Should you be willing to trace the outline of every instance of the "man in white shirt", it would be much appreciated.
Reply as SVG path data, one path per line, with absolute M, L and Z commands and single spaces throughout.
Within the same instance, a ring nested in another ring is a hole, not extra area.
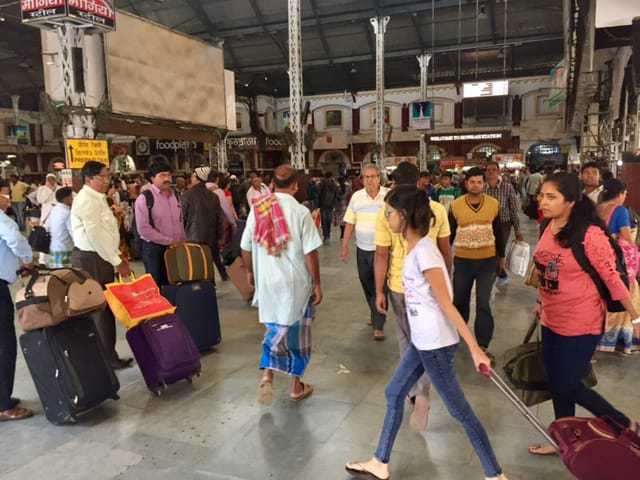
M 40 224 L 44 225 L 46 222 L 55 202 L 55 193 L 58 187 L 56 174 L 51 173 L 46 176 L 45 183 L 37 189 L 35 197 L 35 203 L 39 206 L 41 211 Z
M 253 204 L 254 199 L 270 192 L 269 188 L 262 182 L 262 177 L 256 173 L 250 180 L 251 186 L 247 192 L 247 201 L 250 209 Z
M 50 251 L 46 265 L 50 268 L 64 268 L 71 267 L 71 254 L 74 246 L 73 242 L 70 213 L 73 200 L 73 189 L 69 187 L 63 187 L 56 191 L 56 203 L 53 207 L 45 225 L 51 236 Z
M 581 180 L 584 187 L 584 193 L 591 199 L 594 204 L 598 204 L 600 194 L 602 193 L 603 187 L 601 184 L 601 172 L 596 162 L 587 162 L 582 166 L 581 173 Z
M 355 230 L 357 250 L 357 265 L 359 277 L 370 312 L 370 324 L 374 329 L 373 338 L 378 341 L 384 340 L 384 327 L 386 320 L 386 315 L 377 311 L 375 303 L 376 297 L 374 265 L 374 260 L 376 247 L 375 242 L 376 224 L 378 213 L 384 206 L 384 199 L 389 190 L 380 186 L 381 180 L 380 171 L 376 165 L 371 164 L 364 167 L 362 171 L 362 177 L 364 185 L 364 189 L 356 191 L 351 198 L 344 218 L 345 224 L 345 230 L 342 245 L 341 258 L 343 262 L 347 262 L 349 255 L 349 244 Z
M 73 241 L 75 246 L 71 256 L 72 265 L 87 272 L 103 286 L 114 281 L 114 267 L 123 279 L 131 276 L 131 271 L 127 260 L 122 257 L 119 249 L 120 237 L 116 218 L 108 204 L 105 195 L 109 186 L 110 176 L 108 168 L 99 162 L 89 161 L 82 169 L 83 186 L 74 201 L 71 210 L 71 221 Z M 115 319 L 110 309 L 107 307 L 93 316 L 94 320 L 107 354 L 114 369 L 121 369 L 130 366 L 132 359 L 120 359 L 115 349 L 116 339 Z

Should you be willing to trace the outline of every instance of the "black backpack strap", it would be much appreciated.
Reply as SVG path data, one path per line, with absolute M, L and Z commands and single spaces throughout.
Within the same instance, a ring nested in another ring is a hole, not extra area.
M 150 190 L 146 190 L 142 192 L 142 193 L 145 198 L 147 206 L 148 212 L 148 217 L 150 226 L 155 229 L 155 225 L 152 214 L 152 210 L 154 205 L 154 199 L 153 194 Z
M 33 295 L 33 288 L 35 284 L 40 276 L 40 275 L 37 269 L 32 272 L 31 277 L 28 282 L 25 288 L 25 299 L 29 299 L 34 296 Z
M 547 219 L 545 218 L 541 223 L 539 229 L 539 239 L 542 237 L 545 231 L 551 222 L 551 219 Z

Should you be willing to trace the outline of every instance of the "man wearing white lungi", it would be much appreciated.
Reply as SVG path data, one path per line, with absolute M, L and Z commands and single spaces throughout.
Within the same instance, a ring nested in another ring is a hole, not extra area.
M 322 297 L 317 249 L 322 245 L 322 240 L 308 209 L 300 204 L 293 196 L 298 191 L 297 172 L 289 165 L 282 165 L 274 171 L 275 194 L 267 193 L 254 201 L 241 241 L 242 257 L 247 266 L 249 283 L 255 287 L 253 305 L 258 307 L 260 321 L 266 328 L 259 368 L 264 371 L 258 387 L 258 402 L 267 405 L 273 401 L 273 385 L 274 371 L 279 371 L 293 377 L 290 397 L 295 402 L 309 397 L 313 392 L 313 386 L 301 381 L 309 361 L 311 353 L 311 322 L 313 315 L 313 307 L 320 304 Z

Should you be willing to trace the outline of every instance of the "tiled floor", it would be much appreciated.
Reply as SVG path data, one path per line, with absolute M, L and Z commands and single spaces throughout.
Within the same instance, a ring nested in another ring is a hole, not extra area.
M 173 386 L 159 399 L 147 392 L 136 367 L 119 374 L 122 385 L 120 402 L 109 401 L 75 426 L 55 427 L 46 421 L 24 362 L 20 357 L 15 391 L 38 415 L 25 422 L 0 424 L 0 477 L 4 480 L 45 479 L 49 480 L 164 479 L 261 480 L 346 480 L 343 465 L 347 460 L 368 458 L 375 448 L 385 409 L 384 388 L 398 360 L 393 318 L 388 324 L 388 341 L 374 344 L 366 322 L 368 316 L 353 261 L 346 266 L 339 262 L 335 240 L 321 251 L 325 300 L 313 324 L 314 352 L 307 378 L 316 386 L 316 394 L 302 404 L 292 404 L 287 397 L 288 380 L 278 377 L 276 402 L 269 408 L 255 403 L 257 360 L 262 331 L 257 322 L 257 312 L 245 306 L 231 285 L 220 286 L 219 295 L 224 341 L 216 351 L 203 358 L 203 374 L 192 386 L 184 382 Z M 459 373 L 469 400 L 487 428 L 499 459 L 511 479 L 560 480 L 570 478 L 557 458 L 540 458 L 527 455 L 526 446 L 541 439 L 491 384 L 473 372 L 465 348 L 458 355 Z M 403 426 L 396 443 L 392 460 L 392 478 L 402 480 L 434 479 L 467 480 L 484 478 L 479 464 L 460 426 L 446 413 L 439 398 L 434 394 L 429 430 L 422 436 Z M 498 356 L 521 339 L 532 317 L 535 293 L 520 286 L 521 280 L 514 278 L 505 291 L 495 293 L 496 338 L 492 348 Z M 631 416 L 640 417 L 640 390 L 636 381 L 639 358 L 604 356 L 597 362 L 598 389 Z M 544 421 L 552 419 L 549 403 L 535 409 Z M 121 331 L 120 352 L 129 350 Z M 535 229 L 528 225 L 532 237 Z

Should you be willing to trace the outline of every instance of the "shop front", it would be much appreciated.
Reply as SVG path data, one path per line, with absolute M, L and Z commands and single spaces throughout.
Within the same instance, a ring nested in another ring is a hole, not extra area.
M 495 154 L 508 153 L 519 153 L 519 137 L 511 135 L 511 131 L 494 131 L 492 132 L 481 132 L 429 135 L 427 139 L 430 164 L 438 164 L 442 169 L 459 168 L 462 162 L 462 167 L 483 164 Z

